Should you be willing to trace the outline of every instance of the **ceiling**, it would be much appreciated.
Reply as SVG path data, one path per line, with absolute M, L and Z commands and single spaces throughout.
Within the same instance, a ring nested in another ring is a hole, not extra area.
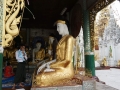
M 67 11 L 65 12 L 69 12 L 77 2 L 82 3 L 82 0 L 25 0 L 25 3 L 27 8 L 25 8 L 22 22 L 22 27 L 25 28 L 42 28 L 49 29 L 54 28 L 53 25 L 56 20 L 57 20 L 60 15 L 61 11 L 65 8 L 67 8 Z M 97 0 L 87 0 L 87 7 L 89 7 Z M 34 14 L 35 18 L 34 20 L 33 17 L 31 13 L 27 10 L 28 7 L 30 11 Z M 29 6 L 27 2 L 27 1 L 29 1 Z

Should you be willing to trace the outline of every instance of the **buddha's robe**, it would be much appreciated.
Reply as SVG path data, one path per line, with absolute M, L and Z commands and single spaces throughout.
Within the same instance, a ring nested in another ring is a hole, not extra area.
M 37 86 L 52 86 L 59 85 L 67 81 L 67 80 L 71 80 L 73 78 L 74 74 L 74 70 L 72 61 L 73 45 L 73 37 L 69 35 L 65 35 L 59 42 L 57 46 L 56 53 L 56 62 L 55 62 L 50 65 L 50 68 L 55 70 L 56 71 L 44 72 L 44 70 L 43 70 L 37 74 L 35 75 L 34 73 L 35 77 L 33 78 L 36 78 L 32 81 L 35 81 Z

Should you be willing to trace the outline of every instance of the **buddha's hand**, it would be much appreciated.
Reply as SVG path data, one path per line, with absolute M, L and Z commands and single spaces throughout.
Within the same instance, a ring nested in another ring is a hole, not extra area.
M 51 72 L 56 70 L 50 68 L 50 64 L 56 61 L 57 60 L 53 60 L 51 61 L 47 63 L 46 62 L 46 66 L 47 68 L 43 71 L 46 72 Z
M 43 64 L 38 68 L 37 73 L 38 74 L 40 72 L 42 72 L 40 71 L 46 67 L 48 67 L 43 71 L 47 72 L 45 71 L 54 71 L 54 69 L 50 69 L 50 64 L 56 62 L 56 58 L 55 60 L 52 60 L 48 62 Z

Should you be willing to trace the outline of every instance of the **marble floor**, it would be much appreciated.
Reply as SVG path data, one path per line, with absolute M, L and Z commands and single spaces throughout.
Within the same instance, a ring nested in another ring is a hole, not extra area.
M 96 76 L 99 76 L 97 77 L 101 80 L 99 81 L 104 81 L 106 84 L 107 85 L 115 88 L 119 90 L 120 90 L 120 69 L 111 68 L 107 70 L 96 70 Z

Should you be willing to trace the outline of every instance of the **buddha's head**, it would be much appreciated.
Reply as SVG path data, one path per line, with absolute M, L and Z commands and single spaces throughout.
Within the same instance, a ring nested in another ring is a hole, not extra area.
M 69 33 L 68 28 L 65 22 L 66 21 L 60 20 L 59 20 L 56 22 L 57 26 L 57 30 L 60 35 L 65 36 L 63 35 L 68 35 Z
M 41 42 L 38 41 L 36 44 L 36 48 L 41 48 Z
M 54 34 L 50 34 L 49 37 L 49 44 L 52 44 L 55 38 Z

